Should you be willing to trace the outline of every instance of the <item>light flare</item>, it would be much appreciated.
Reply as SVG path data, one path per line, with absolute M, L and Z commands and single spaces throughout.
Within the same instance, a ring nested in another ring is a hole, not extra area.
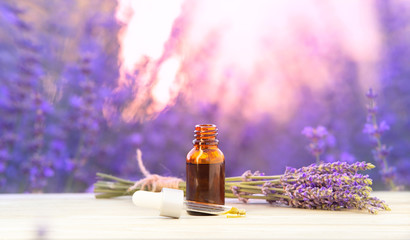
M 224 1 L 210 0 L 182 1 L 139 0 L 141 1 L 119 0 L 117 18 L 125 24 L 119 35 L 121 50 L 120 55 L 121 67 L 118 88 L 130 87 L 129 75 L 134 75 L 139 89 L 133 102 L 122 112 L 122 116 L 129 121 L 136 119 L 136 115 L 143 114 L 154 115 L 173 103 L 178 94 L 184 94 L 194 106 L 198 102 L 217 103 L 224 115 L 234 115 L 246 117 L 251 120 L 256 119 L 259 114 L 270 114 L 279 120 L 286 121 L 294 112 L 300 101 L 295 90 L 301 86 L 306 86 L 317 92 L 322 91 L 339 79 L 343 69 L 338 65 L 337 54 L 346 56 L 357 64 L 359 79 L 363 86 L 371 85 L 377 86 L 376 72 L 381 48 L 379 28 L 373 2 L 352 0 L 319 2 L 311 0 L 292 1 L 250 0 Z M 148 102 L 152 103 L 148 107 L 143 104 Z M 145 109 L 142 113 L 141 106 Z
M 180 60 L 176 58 L 171 58 L 163 62 L 158 72 L 157 81 L 152 88 L 152 98 L 158 103 L 152 111 L 154 112 L 158 112 L 165 108 L 176 96 L 179 92 L 179 88 L 180 84 L 175 83 L 180 65 Z

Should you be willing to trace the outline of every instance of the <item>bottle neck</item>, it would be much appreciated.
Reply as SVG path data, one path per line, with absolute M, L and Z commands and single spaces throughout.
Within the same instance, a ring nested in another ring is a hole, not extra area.
M 217 125 L 209 124 L 203 124 L 199 125 L 196 125 L 195 128 L 194 134 L 195 139 L 193 141 L 194 146 L 198 148 L 207 147 L 217 147 L 217 146 L 219 142 L 217 138 L 216 140 L 216 136 L 218 135 L 218 130 L 216 126 Z

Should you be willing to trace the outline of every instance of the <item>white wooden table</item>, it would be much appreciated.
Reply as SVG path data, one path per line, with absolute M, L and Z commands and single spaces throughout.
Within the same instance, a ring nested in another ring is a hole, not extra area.
M 234 199 L 227 199 L 227 204 L 246 209 L 248 215 L 244 218 L 227 218 L 223 216 L 191 216 L 184 213 L 180 219 L 171 219 L 158 216 L 155 210 L 138 208 L 133 205 L 130 197 L 123 197 L 115 199 L 95 199 L 93 194 L 6 194 L 0 195 L 0 239 L 410 239 L 410 192 L 374 192 L 373 195 L 385 200 L 393 210 L 389 212 L 381 212 L 377 215 L 372 215 L 365 212 L 355 211 L 330 211 L 308 210 L 279 207 L 275 207 L 261 201 L 252 201 L 248 204 L 242 204 Z

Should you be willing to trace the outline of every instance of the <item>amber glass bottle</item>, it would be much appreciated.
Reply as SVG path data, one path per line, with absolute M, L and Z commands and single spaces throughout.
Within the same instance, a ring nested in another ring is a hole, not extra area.
M 194 148 L 187 154 L 186 167 L 186 200 L 208 203 L 219 204 L 223 205 L 225 202 L 225 161 L 223 153 L 218 147 L 219 142 L 216 138 L 218 129 L 217 129 L 216 125 L 210 124 L 195 125 L 195 138 L 193 141 Z M 188 213 L 193 214 L 193 213 L 188 211 Z

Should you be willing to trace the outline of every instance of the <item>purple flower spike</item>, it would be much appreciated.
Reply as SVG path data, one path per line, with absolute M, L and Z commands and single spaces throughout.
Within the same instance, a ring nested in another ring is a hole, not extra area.
M 377 131 L 377 127 L 376 127 L 372 124 L 366 123 L 364 126 L 363 133 L 370 135 L 374 135 Z
M 298 174 L 304 173 L 309 174 L 320 174 L 341 173 L 350 173 L 354 174 L 358 172 L 359 171 L 363 171 L 371 169 L 375 167 L 374 165 L 370 163 L 360 162 L 356 162 L 352 164 L 349 164 L 345 162 L 335 162 L 331 163 L 323 163 L 318 165 L 314 164 L 311 165 L 307 167 L 303 167 L 294 171 L 293 173 Z M 285 172 L 285 175 L 289 173 Z
M 334 144 L 334 138 L 331 137 L 328 141 L 328 136 L 331 136 L 325 127 L 321 126 L 316 127 L 318 128 L 313 128 L 309 126 L 303 129 L 301 133 L 305 136 L 311 141 L 307 148 L 310 153 L 316 158 L 316 163 L 320 164 L 320 155 L 324 153 L 325 149 L 329 146 L 335 145 Z
M 247 198 L 241 197 L 241 194 L 246 194 L 241 192 L 240 191 L 240 190 L 238 186 L 232 186 L 231 189 L 232 193 L 236 196 L 237 196 L 238 200 L 243 202 L 246 203 L 247 203 L 249 199 Z
M 309 126 L 310 127 L 305 127 L 302 131 L 301 133 L 308 138 L 311 139 L 314 137 L 314 130 L 313 128 Z
M 364 126 L 363 133 L 370 135 L 371 140 L 376 142 L 374 149 L 372 151 L 374 159 L 381 168 L 380 172 L 382 176 L 383 181 L 388 185 L 390 189 L 394 190 L 398 190 L 404 188 L 401 186 L 397 186 L 395 182 L 396 180 L 395 173 L 388 165 L 387 157 L 392 149 L 381 143 L 381 136 L 391 128 L 385 121 L 382 121 L 378 124 L 376 116 L 377 110 L 375 99 L 378 95 L 370 89 L 366 95 L 369 101 L 367 107 L 368 111 L 367 122 Z
M 366 94 L 366 97 L 369 99 L 375 99 L 377 96 L 378 95 L 374 92 L 373 91 L 371 87 Z
M 390 129 L 390 126 L 384 121 L 382 121 L 379 125 L 378 130 L 379 134 L 382 134 L 386 131 Z
M 316 129 L 316 134 L 319 138 L 323 138 L 327 136 L 328 134 L 328 132 L 326 128 L 322 126 L 318 126 Z

